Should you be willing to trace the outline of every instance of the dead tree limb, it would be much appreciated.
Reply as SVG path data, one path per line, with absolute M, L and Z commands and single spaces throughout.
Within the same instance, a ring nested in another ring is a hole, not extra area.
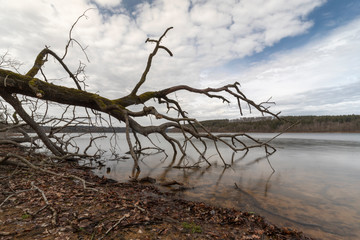
M 57 156 L 60 156 L 64 154 L 64 151 L 51 142 L 51 141 L 46 135 L 45 131 L 36 123 L 32 117 L 30 117 L 22 107 L 21 103 L 14 97 L 10 94 L 2 89 L 0 89 L 0 94 L 2 98 L 10 104 L 26 123 L 36 132 L 38 136 L 52 153 Z
M 56 155 L 60 156 L 66 154 L 63 149 L 52 143 L 44 133 L 25 112 L 13 94 L 18 94 L 45 101 L 54 102 L 62 104 L 83 107 L 94 112 L 96 116 L 102 112 L 126 124 L 126 135 L 130 151 L 135 163 L 135 168 L 139 171 L 138 158 L 134 152 L 142 149 L 136 134 L 142 135 L 147 137 L 152 134 L 160 134 L 173 148 L 173 162 L 179 150 L 182 154 L 181 159 L 186 155 L 186 148 L 188 144 L 194 147 L 202 159 L 211 165 L 206 156 L 207 146 L 205 139 L 213 142 L 225 166 L 228 164 L 217 147 L 220 142 L 235 152 L 244 151 L 257 147 L 264 147 L 267 155 L 272 154 L 276 150 L 268 144 L 270 143 L 257 140 L 246 134 L 214 134 L 210 132 L 195 119 L 187 116 L 187 112 L 183 110 L 179 102 L 170 98 L 169 95 L 182 91 L 202 95 L 206 97 L 219 100 L 225 103 L 230 103 L 232 99 L 237 102 L 240 114 L 244 113 L 241 104 L 246 104 L 250 110 L 255 109 L 262 114 L 267 114 L 279 119 L 279 113 L 274 113 L 269 110 L 269 106 L 274 103 L 269 100 L 258 104 L 246 97 L 240 89 L 240 84 L 237 82 L 217 88 L 211 88 L 199 89 L 184 85 L 173 86 L 162 90 L 139 93 L 140 88 L 145 82 L 152 65 L 152 61 L 159 49 L 165 50 L 172 57 L 171 51 L 160 43 L 171 28 L 173 27 L 169 27 L 157 40 L 148 38 L 146 42 L 155 43 L 155 47 L 149 55 L 145 69 L 137 83 L 129 95 L 115 99 L 111 99 L 82 90 L 76 77 L 69 69 L 63 61 L 68 49 L 68 44 L 63 58 L 58 57 L 58 55 L 47 47 L 39 53 L 32 68 L 24 75 L 0 68 L 0 96 L 12 105 L 25 122 L 32 127 L 50 150 Z M 77 89 L 52 84 L 35 77 L 50 55 L 55 58 L 75 82 Z M 153 116 L 157 119 L 163 119 L 167 121 L 159 125 L 144 126 L 138 123 L 135 118 Z M 166 132 L 172 127 L 182 132 L 184 137 L 184 144 L 173 138 Z M 160 113 L 155 107 L 146 105 L 151 99 L 157 100 L 159 104 L 165 104 L 168 110 L 166 113 Z M 143 109 L 137 112 L 131 111 L 129 107 L 139 104 L 144 105 Z M 168 111 L 174 111 L 178 114 L 177 118 L 168 116 Z M 130 137 L 130 129 L 136 140 L 135 149 Z M 239 138 L 244 137 L 252 141 L 251 146 Z M 202 144 L 203 150 L 194 143 L 195 139 Z M 69 41 L 72 39 L 70 30 Z

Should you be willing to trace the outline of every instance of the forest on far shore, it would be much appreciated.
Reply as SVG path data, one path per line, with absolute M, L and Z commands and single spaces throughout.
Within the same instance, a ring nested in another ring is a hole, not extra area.
M 222 119 L 201 121 L 200 123 L 211 132 L 281 132 L 287 130 L 286 132 L 352 132 L 360 133 L 360 115 L 341 115 L 337 116 L 286 116 L 281 118 L 285 120 L 279 120 L 272 117 L 246 117 L 238 119 Z M 60 132 L 93 132 L 91 133 L 100 132 L 105 133 L 122 132 L 126 131 L 125 127 L 101 127 L 79 125 L 75 126 L 59 127 L 61 128 Z M 52 128 L 48 126 L 43 126 L 44 130 L 48 132 L 56 130 L 56 128 Z M 33 130 L 24 126 L 24 130 L 28 132 L 33 132 Z M 177 132 L 180 130 L 174 129 L 168 129 L 168 132 Z M 0 122 L 0 129 L 8 125 Z M 293 123 L 297 123 L 296 125 L 288 129 Z M 201 131 L 200 125 L 196 127 Z
M 338 116 L 287 116 L 281 117 L 285 120 L 280 120 L 270 117 L 257 117 L 243 118 L 231 120 L 227 119 L 209 120 L 199 122 L 211 132 L 281 132 L 287 129 L 287 132 L 360 132 L 360 115 L 340 115 Z M 289 129 L 288 129 L 293 123 L 298 123 Z

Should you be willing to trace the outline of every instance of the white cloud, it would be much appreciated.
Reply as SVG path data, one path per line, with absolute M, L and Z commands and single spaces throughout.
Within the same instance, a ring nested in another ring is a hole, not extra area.
M 94 2 L 95 2 L 101 6 L 104 7 L 109 8 L 113 7 L 118 6 L 121 4 L 122 0 L 94 0 Z
M 220 80 L 210 81 L 215 78 L 209 70 L 209 76 L 204 75 L 209 69 L 222 66 L 231 60 L 258 52 L 284 38 L 304 33 L 314 24 L 305 18 L 311 11 L 325 2 L 324 0 L 296 0 L 292 1 L 278 0 L 248 0 L 238 1 L 232 0 L 222 1 L 218 0 L 198 1 L 180 0 L 175 1 L 156 0 L 151 3 L 144 2 L 136 6 L 135 12 L 128 16 L 125 11 L 112 15 L 101 10 L 91 10 L 87 12 L 88 19 L 81 19 L 73 32 L 73 36 L 84 46 L 88 46 L 87 53 L 91 62 L 87 64 L 89 91 L 98 92 L 110 98 L 117 98 L 129 93 L 140 77 L 145 66 L 148 54 L 152 49 L 152 45 L 143 43 L 147 37 L 159 37 L 167 27 L 174 26 L 162 43 L 174 53 L 174 57 L 169 57 L 165 51 L 160 51 L 156 57 L 147 81 L 141 90 L 158 89 L 180 84 L 186 84 L 196 87 L 203 87 L 209 84 L 219 85 Z M 46 45 L 62 55 L 68 36 L 68 31 L 73 22 L 88 8 L 97 7 L 90 1 L 83 0 L 71 1 L 24 1 L 7 1 L 2 4 L 2 10 L 0 30 L 2 34 L 0 41 L 0 52 L 10 51 L 13 57 L 25 63 L 23 72 L 30 67 L 37 53 Z M 305 83 L 294 80 L 291 84 L 279 76 L 287 76 L 285 72 L 294 72 L 293 79 L 309 79 L 308 75 L 303 71 L 314 70 L 313 66 L 321 63 L 320 55 L 332 54 L 329 49 L 322 48 L 323 52 L 311 53 L 311 48 L 307 54 L 300 57 L 294 52 L 287 53 L 244 73 L 241 77 L 257 80 L 247 86 L 253 94 L 252 84 L 269 88 L 268 94 L 264 94 L 260 88 L 256 91 L 262 95 L 273 95 L 285 98 L 284 90 L 275 90 L 289 88 L 285 91 L 292 94 L 294 86 L 297 92 L 306 91 Z M 72 69 L 76 68 L 80 61 L 86 62 L 83 53 L 75 44 L 66 61 Z M 52 77 L 67 75 L 50 60 L 44 70 Z M 333 84 L 326 82 L 329 74 L 321 71 L 319 66 L 319 71 L 312 73 L 320 78 L 314 84 Z M 97 1 L 96 3 L 111 10 L 111 6 L 123 7 L 118 0 Z M 199 115 L 185 93 L 182 100 L 195 115 Z M 62 84 L 73 86 L 72 82 L 68 80 L 61 80 Z M 228 79 L 233 80 L 234 76 L 223 75 L 221 80 Z M 300 58 L 309 59 L 305 64 Z M 338 45 L 342 43 L 335 40 Z M 206 115 L 211 116 L 211 111 Z M 198 100 L 199 106 L 202 100 Z M 345 54 L 341 57 L 346 58 Z
M 348 107 L 340 111 L 332 107 L 328 108 L 329 101 L 333 105 L 344 106 L 344 102 L 360 102 L 360 95 L 359 91 L 344 91 L 346 90 L 356 89 L 355 86 L 360 86 L 360 58 L 358 53 L 360 52 L 360 18 L 344 26 L 335 30 L 328 35 L 317 39 L 302 47 L 289 51 L 284 51 L 273 56 L 268 61 L 260 62 L 239 74 L 235 74 L 234 78 L 240 79 L 244 86 L 246 92 L 252 97 L 258 100 L 263 100 L 268 96 L 273 96 L 279 106 L 277 108 L 281 110 L 286 114 L 293 114 L 291 113 L 304 114 L 308 113 L 317 114 L 314 109 L 318 108 L 320 113 L 324 114 L 359 113 L 359 111 L 349 103 Z M 349 101 L 349 97 L 354 98 Z
M 225 11 L 220 10 L 216 5 L 214 2 L 209 1 L 202 4 L 194 5 L 190 12 L 190 18 L 191 20 L 195 25 L 208 30 L 214 28 L 225 28 L 230 25 L 232 24 L 232 16 L 230 12 L 226 11 L 230 9 L 224 9 Z

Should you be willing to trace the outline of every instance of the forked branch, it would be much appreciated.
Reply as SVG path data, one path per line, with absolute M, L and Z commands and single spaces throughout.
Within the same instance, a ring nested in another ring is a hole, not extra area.
M 130 95 L 134 97 L 141 86 L 146 80 L 147 74 L 149 73 L 151 66 L 153 57 L 156 55 L 159 49 L 160 48 L 165 50 L 171 56 L 173 56 L 172 52 L 167 48 L 161 45 L 160 44 L 163 38 L 164 38 L 168 31 L 172 29 L 174 27 L 169 27 L 162 35 L 158 40 L 155 40 L 147 38 L 148 39 L 144 43 L 151 42 L 155 43 L 155 46 L 153 52 L 149 54 L 146 67 L 139 81 L 132 91 Z
M 267 142 L 262 142 L 246 134 L 213 134 L 194 118 L 189 117 L 187 112 L 182 107 L 179 101 L 172 99 L 169 95 L 183 91 L 200 95 L 227 103 L 235 100 L 242 116 L 243 112 L 242 105 L 247 105 L 250 112 L 253 108 L 263 115 L 267 114 L 279 119 L 279 113 L 270 112 L 270 105 L 274 103 L 269 100 L 258 104 L 248 98 L 240 89 L 240 84 L 237 82 L 217 88 L 198 89 L 185 85 L 179 85 L 156 91 L 138 93 L 140 88 L 145 82 L 152 65 L 153 58 L 157 53 L 159 49 L 163 49 L 172 57 L 171 51 L 160 43 L 172 27 L 168 28 L 158 39 L 147 39 L 146 43 L 155 43 L 154 49 L 149 55 L 145 69 L 139 81 L 129 95 L 112 100 L 102 96 L 82 90 L 75 75 L 71 73 L 63 60 L 72 39 L 71 32 L 79 18 L 72 27 L 69 35 L 69 39 L 63 59 L 47 48 L 40 52 L 33 67 L 27 74 L 23 75 L 6 70 L 0 69 L 0 95 L 7 101 L 16 103 L 10 94 L 19 94 L 67 105 L 84 107 L 94 112 L 96 116 L 103 112 L 126 124 L 126 137 L 130 151 L 135 163 L 135 169 L 139 170 L 137 154 L 141 153 L 143 148 L 137 135 L 139 134 L 147 137 L 152 134 L 160 134 L 171 146 L 173 150 L 173 163 L 177 157 L 177 153 L 181 152 L 179 165 L 186 155 L 188 145 L 192 146 L 200 156 L 198 164 L 205 161 L 208 165 L 212 165 L 207 154 L 207 145 L 209 141 L 213 143 L 219 156 L 226 167 L 229 161 L 219 149 L 219 144 L 224 145 L 233 152 L 247 151 L 256 147 L 263 147 L 267 155 L 274 153 L 275 149 Z M 47 59 L 48 55 L 53 56 L 76 83 L 78 89 L 63 87 L 48 83 L 35 77 Z M 143 126 L 135 119 L 151 115 L 165 122 L 159 125 Z M 168 130 L 173 128 L 177 129 L 183 134 L 183 144 L 169 135 Z M 165 105 L 167 111 L 163 113 L 158 111 L 154 106 L 146 105 L 150 99 L 157 100 L 159 104 Z M 145 105 L 141 111 L 131 111 L 128 107 L 138 104 Z M 135 136 L 135 146 L 130 137 L 130 131 Z M 174 110 L 178 117 L 169 115 Z M 20 116 L 26 118 L 25 113 Z M 52 146 L 58 150 L 58 146 Z

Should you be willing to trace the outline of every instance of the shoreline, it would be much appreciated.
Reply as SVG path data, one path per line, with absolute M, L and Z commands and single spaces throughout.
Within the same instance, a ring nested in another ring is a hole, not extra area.
M 332 133 L 351 134 L 359 134 L 360 132 L 360 131 L 287 131 L 283 132 L 279 131 L 248 131 L 244 132 L 228 131 L 209 131 L 212 133 L 236 133 L 243 134 L 262 133 L 271 133 L 276 134 L 283 133 L 281 134 L 292 133 L 303 133 L 310 134 L 314 133 L 315 134 L 328 133 Z M 170 131 L 170 133 L 178 133 L 181 131 Z M 206 132 L 204 131 L 198 130 L 200 131 L 198 132 Z
M 0 164 L 0 214 L 0 239 L 52 239 L 57 237 L 61 239 L 154 239 L 277 239 L 312 239 L 293 229 L 278 227 L 260 216 L 251 213 L 225 208 L 218 207 L 200 202 L 188 201 L 175 197 L 175 194 L 161 191 L 151 183 L 129 182 L 122 183 L 112 180 L 98 177 L 88 169 L 82 167 L 73 162 L 66 162 L 55 165 L 46 165 L 46 169 L 66 176 L 75 175 L 91 183 L 85 189 L 79 180 L 68 178 L 60 177 L 32 169 L 10 165 Z M 21 150 L 17 148 L 0 146 L 0 157 L 9 152 L 21 154 Z M 41 155 L 35 155 L 27 159 L 34 164 L 40 164 L 45 158 Z M 48 204 L 46 204 L 43 196 L 46 196 Z M 35 186 L 42 191 L 37 190 Z

